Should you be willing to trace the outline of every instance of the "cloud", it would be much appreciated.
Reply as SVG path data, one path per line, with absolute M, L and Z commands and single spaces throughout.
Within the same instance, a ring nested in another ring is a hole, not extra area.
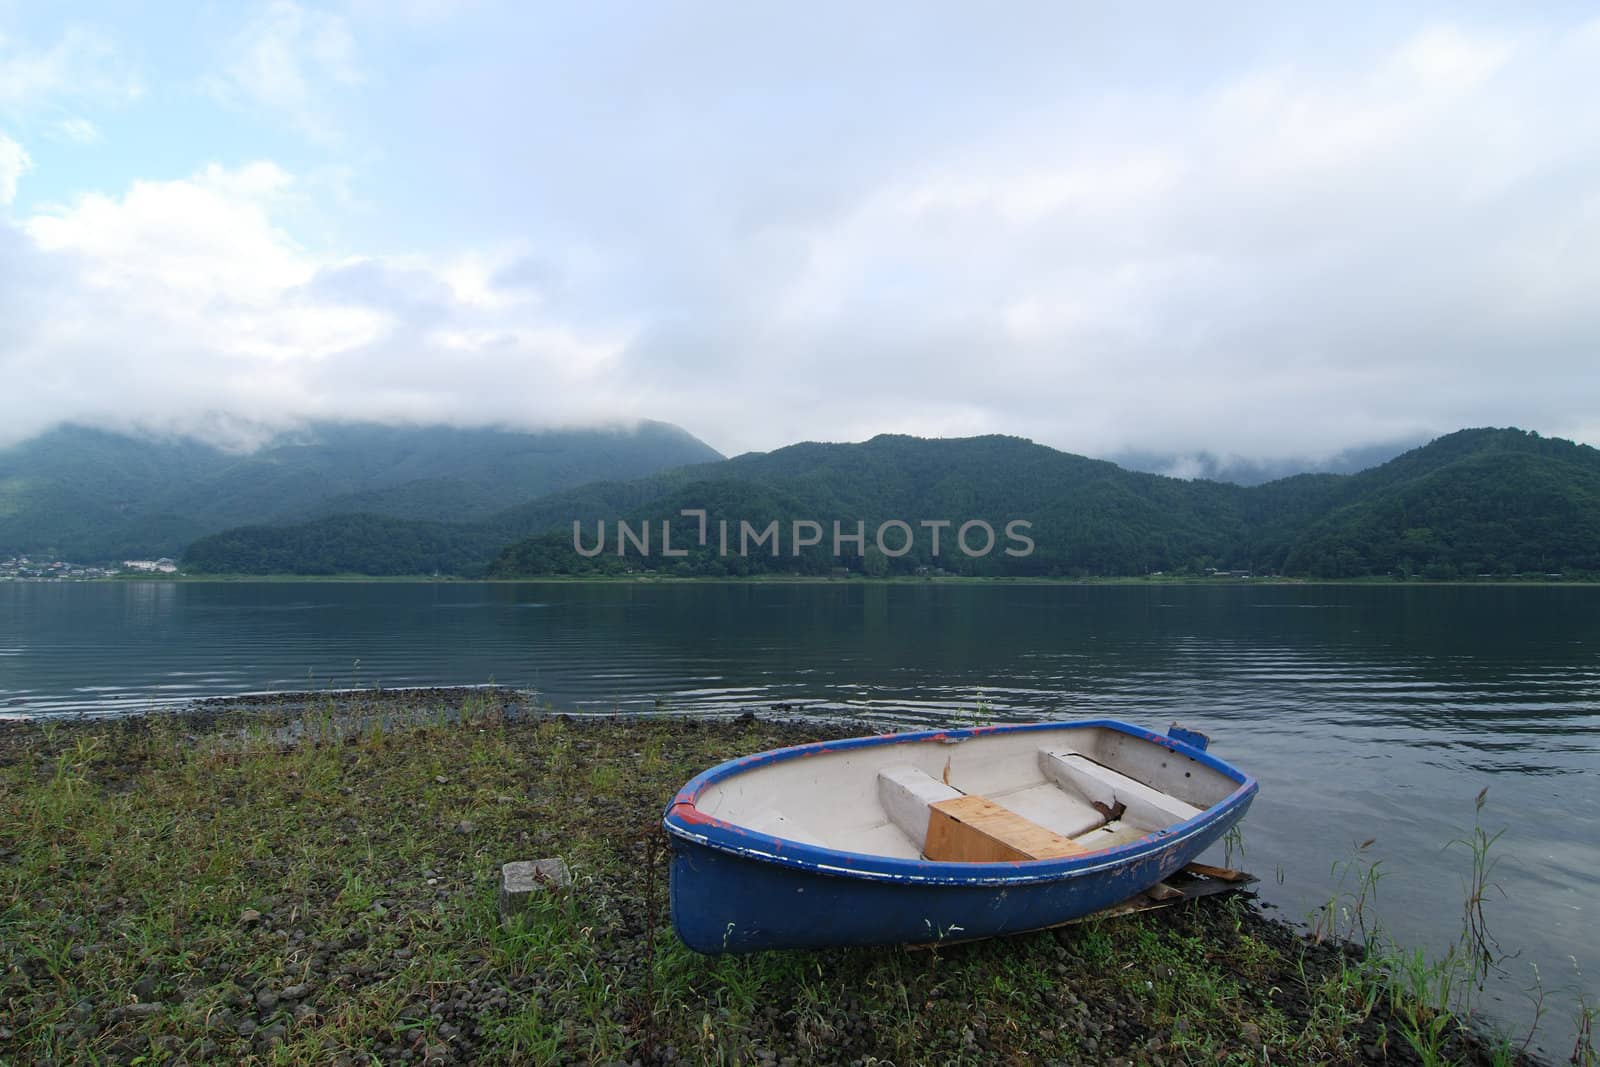
M 29 43 L 0 36 L 0 112 L 16 115 L 50 101 L 61 99 L 106 101 L 124 103 L 139 98 L 145 91 L 134 65 L 110 37 L 95 29 L 73 26 L 65 29 L 55 44 L 45 49 L 32 48 Z
M 31 158 L 22 146 L 4 134 L 0 132 L 0 207 L 11 204 L 15 198 L 18 182 L 23 175 L 32 169 L 33 165 Z
M 338 90 L 358 85 L 364 80 L 351 27 L 343 16 L 313 9 L 289 0 L 270 0 L 228 44 L 222 69 L 207 80 L 212 92 L 224 102 L 265 112 L 319 143 L 337 140 L 338 131 L 329 111 L 330 97 Z
M 223 50 L 211 88 L 229 106 L 231 162 L 257 138 L 280 163 L 180 167 L 181 179 L 121 183 L 20 220 L 0 246 L 0 269 L 33 295 L 0 319 L 0 365 L 26 364 L 32 402 L 0 399 L 0 416 L 29 420 L 119 409 L 150 419 L 221 409 L 264 420 L 304 414 L 515 422 L 629 416 L 671 419 L 728 452 L 893 431 L 929 434 L 1020 433 L 1072 451 L 1312 457 L 1474 425 L 1515 424 L 1598 443 L 1600 316 L 1600 113 L 1588 105 L 1600 59 L 1600 23 L 1441 21 L 1399 7 L 1372 21 L 1270 14 L 1236 23 L 1174 7 L 1168 34 L 1149 35 L 1148 20 L 1044 5 L 1003 21 L 962 8 L 825 5 L 797 16 L 494 4 L 401 12 L 358 2 L 330 12 L 282 0 L 253 9 Z M 110 363 L 134 352 L 138 374 Z
M 1337 71 L 1311 72 L 1277 63 L 1234 75 L 1197 94 L 1129 93 L 1056 101 L 960 141 L 910 154 L 839 212 L 739 240 L 683 323 L 647 326 L 625 354 L 628 369 L 661 407 L 730 447 L 905 427 L 931 432 L 1014 431 L 1079 451 L 1214 449 L 1244 455 L 1326 455 L 1358 443 L 1413 438 L 1466 425 L 1519 423 L 1551 432 L 1591 436 L 1600 383 L 1592 368 L 1600 320 L 1591 296 L 1600 278 L 1600 122 L 1586 103 L 1600 56 L 1592 37 L 1483 32 L 1433 25 Z M 752 404 L 708 399 L 709 381 Z
M 92 144 L 101 140 L 101 133 L 95 124 L 89 120 L 81 117 L 72 117 L 60 120 L 55 125 L 55 131 L 60 137 L 77 144 Z
M 295 177 L 273 163 L 261 162 L 231 169 L 213 165 L 184 180 L 136 183 L 120 196 L 89 195 L 0 231 L 0 380 L 28 386 L 0 391 L 0 423 L 7 441 L 24 437 L 67 415 L 113 425 L 182 429 L 232 440 L 238 424 L 215 417 L 225 411 L 268 425 L 332 417 L 529 425 L 626 417 L 623 405 L 608 406 L 605 372 L 626 336 L 584 333 L 541 316 L 534 299 L 494 286 L 501 262 L 481 250 L 442 260 L 401 257 L 333 257 L 301 247 L 275 220 L 294 195 Z

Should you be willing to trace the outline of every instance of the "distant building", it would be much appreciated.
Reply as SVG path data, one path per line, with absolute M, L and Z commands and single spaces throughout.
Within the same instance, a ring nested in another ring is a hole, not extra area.
M 123 565 L 126 570 L 147 573 L 176 573 L 178 569 L 176 563 L 172 559 L 163 557 L 157 560 L 124 560 Z

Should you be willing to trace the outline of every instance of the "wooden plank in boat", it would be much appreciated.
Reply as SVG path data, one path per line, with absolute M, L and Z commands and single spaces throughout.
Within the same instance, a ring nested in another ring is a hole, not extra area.
M 1088 849 L 981 796 L 966 795 L 933 803 L 929 807 L 929 820 L 923 852 L 927 859 L 948 862 L 1000 862 L 1059 858 L 1087 853 Z

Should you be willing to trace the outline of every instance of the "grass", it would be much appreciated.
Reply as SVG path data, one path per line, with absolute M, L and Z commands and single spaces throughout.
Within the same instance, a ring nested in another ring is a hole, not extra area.
M 1339 969 L 1327 999 L 1353 1005 L 1358 1015 L 1371 1015 L 1381 1005 L 1386 1008 L 1386 1028 L 1425 1067 L 1458 1062 L 1471 1052 L 1496 1064 L 1513 1064 L 1524 1058 L 1545 1015 L 1545 990 L 1535 968 L 1535 986 L 1530 992 L 1534 1017 L 1521 1039 L 1499 1028 L 1486 1034 L 1489 1025 L 1475 1015 L 1476 998 L 1491 975 L 1502 972 L 1507 957 L 1490 932 L 1487 903 L 1500 892 L 1492 876 L 1498 862 L 1492 851 L 1505 830 L 1490 833 L 1482 824 L 1489 791 L 1486 786 L 1474 799 L 1474 826 L 1465 836 L 1451 840 L 1444 848 L 1468 853 L 1468 871 L 1462 886 L 1462 919 L 1457 940 L 1438 955 L 1397 944 L 1384 930 L 1377 912 L 1378 889 L 1382 878 L 1381 862 L 1368 857 L 1374 838 L 1359 843 L 1353 856 L 1334 864 L 1335 893 L 1309 923 L 1314 939 L 1361 945 L 1361 953 Z M 1595 1011 L 1585 993 L 1576 994 L 1575 1043 L 1568 1062 L 1576 1067 L 1595 1067 L 1597 1060 L 1592 1034 Z
M 708 958 L 686 950 L 666 922 L 666 848 L 657 823 L 666 799 L 690 775 L 726 757 L 839 732 L 833 727 L 657 718 L 631 721 L 507 717 L 511 695 L 478 690 L 421 707 L 389 693 L 384 715 L 346 702 L 295 710 L 297 730 L 282 718 L 159 718 L 0 730 L 0 1063 L 250 1062 L 262 1064 L 664 1062 L 719 1063 L 1358 1063 L 1371 1047 L 1419 1046 L 1493 1063 L 1495 1050 L 1474 1045 L 1447 1013 L 1448 1041 L 1433 1042 L 1435 987 L 1407 987 L 1400 969 L 1384 978 L 1330 937 L 1320 944 L 1263 917 L 1241 896 L 1206 900 L 1178 909 L 938 950 L 841 950 Z M 495 905 L 501 863 L 550 855 L 565 857 L 575 883 L 502 926 Z

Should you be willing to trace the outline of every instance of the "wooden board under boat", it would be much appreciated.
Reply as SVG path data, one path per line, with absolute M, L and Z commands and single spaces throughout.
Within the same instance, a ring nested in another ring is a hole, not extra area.
M 814 744 L 756 754 L 711 769 L 684 786 L 665 813 L 664 825 L 673 840 L 672 909 L 675 927 L 689 946 L 703 952 L 751 951 L 769 948 L 963 940 L 1054 925 L 1124 901 L 1188 864 L 1243 815 L 1258 788 L 1253 779 L 1206 752 L 1204 736 L 1177 729 L 1163 736 L 1112 719 L 886 735 Z

